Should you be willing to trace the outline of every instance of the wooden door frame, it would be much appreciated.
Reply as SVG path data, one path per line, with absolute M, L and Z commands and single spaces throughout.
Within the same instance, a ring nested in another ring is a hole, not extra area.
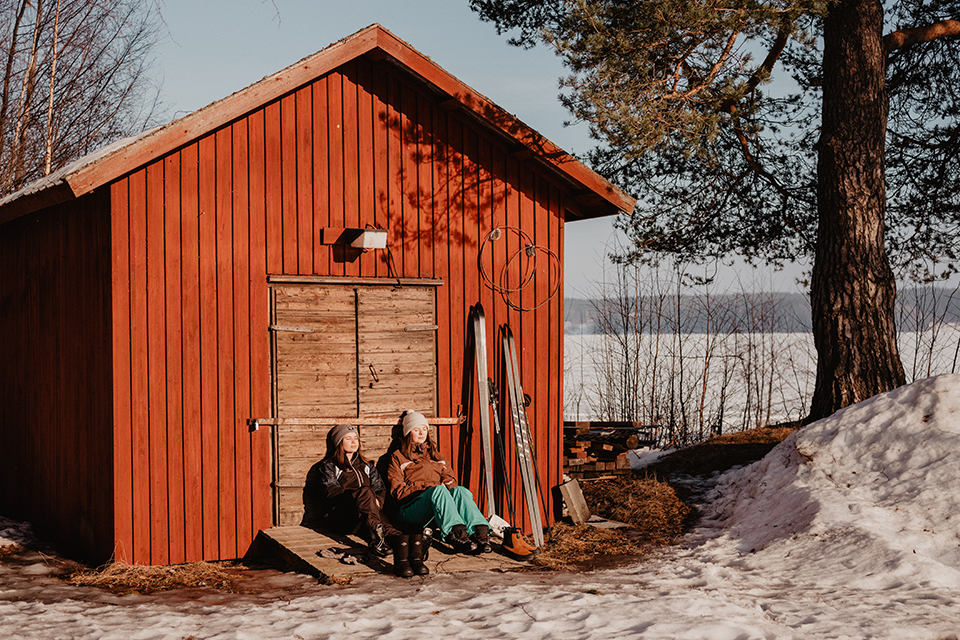
M 279 408 L 277 369 L 276 310 L 276 287 L 287 285 L 299 285 L 371 287 L 438 287 L 443 285 L 443 279 L 427 278 L 365 278 L 355 277 L 270 275 L 267 279 L 268 286 L 269 322 L 268 330 L 270 343 L 269 353 L 270 417 L 257 422 L 270 427 L 271 457 L 271 490 L 274 527 L 280 522 L 281 513 L 280 494 L 282 489 L 279 476 L 280 456 L 279 448 L 280 432 L 285 426 L 297 425 L 301 427 L 330 425 L 340 421 L 353 421 L 358 423 L 381 424 L 384 419 L 345 417 L 340 419 L 322 418 L 278 418 Z M 461 418 L 428 418 L 433 425 L 461 423 Z M 435 385 L 439 386 L 438 367 L 435 373 Z M 436 297 L 434 297 L 434 314 L 436 318 Z M 431 409 L 435 414 L 439 407 L 435 406 Z M 434 394 L 434 403 L 436 406 L 436 394 Z M 436 358 L 436 340 L 434 345 Z

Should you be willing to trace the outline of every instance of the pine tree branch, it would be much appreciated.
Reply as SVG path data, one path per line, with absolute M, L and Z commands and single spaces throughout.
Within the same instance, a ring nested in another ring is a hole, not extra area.
M 919 27 L 902 29 L 888 34 L 883 37 L 885 49 L 888 54 L 914 45 L 926 43 L 940 38 L 960 36 L 960 21 L 949 19 Z
M 773 44 L 764 60 L 747 82 L 747 89 L 746 93 L 753 91 L 759 84 L 764 77 L 768 77 L 772 71 L 773 67 L 783 51 L 789 39 L 789 32 L 782 29 L 778 31 L 777 36 Z M 732 113 L 736 110 L 738 99 L 731 97 L 720 104 L 718 110 L 721 112 Z

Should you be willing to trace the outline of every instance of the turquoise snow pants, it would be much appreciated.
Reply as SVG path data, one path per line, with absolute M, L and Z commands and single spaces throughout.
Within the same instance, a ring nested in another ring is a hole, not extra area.
M 476 525 L 489 525 L 477 506 L 469 489 L 458 486 L 449 489 L 441 484 L 424 491 L 412 501 L 399 507 L 400 518 L 407 524 L 414 526 L 424 526 L 433 519 L 444 540 L 455 525 L 462 524 L 466 526 L 469 534 L 473 534 Z

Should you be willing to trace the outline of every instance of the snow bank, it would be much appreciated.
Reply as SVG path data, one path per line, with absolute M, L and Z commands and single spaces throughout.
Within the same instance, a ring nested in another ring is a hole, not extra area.
M 821 584 L 884 588 L 907 583 L 960 589 L 960 375 L 947 374 L 923 380 L 849 407 L 794 433 L 756 465 L 726 475 L 717 488 L 708 522 L 715 528 L 724 528 L 723 537 L 735 542 L 738 551 L 750 557 L 750 566 L 774 563 L 782 569 L 803 574 Z

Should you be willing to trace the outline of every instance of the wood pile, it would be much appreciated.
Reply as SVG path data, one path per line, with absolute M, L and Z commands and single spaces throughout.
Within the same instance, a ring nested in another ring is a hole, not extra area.
M 656 427 L 632 422 L 564 422 L 564 473 L 574 479 L 594 479 L 630 473 L 631 467 L 627 452 L 633 449 L 656 446 Z

